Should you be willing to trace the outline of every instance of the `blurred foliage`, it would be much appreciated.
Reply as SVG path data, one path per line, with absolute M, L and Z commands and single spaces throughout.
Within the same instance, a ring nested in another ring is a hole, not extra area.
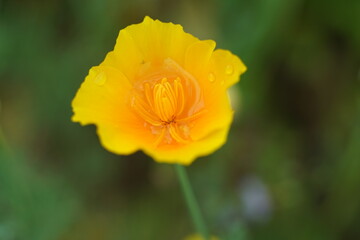
M 360 238 L 360 41 L 360 0 L 337 1 L 333 0 L 228 0 L 194 1 L 156 0 L 142 1 L 90 0 L 85 2 L 78 0 L 1 0 L 0 5 L 0 172 L 0 239 L 6 240 L 149 239 L 181 239 L 194 232 L 171 165 L 157 164 L 140 152 L 130 156 L 115 156 L 100 147 L 93 125 L 84 128 L 70 122 L 71 112 L 70 103 L 76 91 L 90 67 L 98 64 L 113 47 L 119 30 L 130 24 L 140 22 L 145 15 L 182 24 L 186 31 L 202 38 L 216 39 L 218 47 L 228 49 L 241 56 L 249 70 L 232 92 L 236 116 L 227 144 L 213 155 L 196 161 L 188 170 L 196 192 L 212 232 L 223 240 L 260 239 L 314 240 L 353 239 Z

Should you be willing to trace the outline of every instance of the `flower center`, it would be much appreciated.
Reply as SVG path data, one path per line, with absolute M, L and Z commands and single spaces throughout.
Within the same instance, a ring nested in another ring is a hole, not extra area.
M 191 142 L 190 131 L 192 121 L 202 116 L 204 112 L 202 96 L 195 80 L 180 67 L 173 62 L 165 62 L 166 72 L 163 68 L 161 73 L 156 73 L 146 77 L 144 81 L 142 81 L 134 87 L 134 92 L 131 105 L 137 115 L 144 120 L 144 126 L 149 128 L 153 135 L 155 135 L 154 145 L 157 146 L 160 144 L 185 143 Z M 170 66 L 171 71 L 168 72 Z
M 167 78 L 163 78 L 160 83 L 157 83 L 152 92 L 150 88 L 149 83 L 145 84 L 145 95 L 151 105 L 154 112 L 162 122 L 164 125 L 169 124 L 175 122 L 175 117 L 181 114 L 184 108 L 184 91 L 181 83 L 179 78 L 175 79 L 171 85 Z

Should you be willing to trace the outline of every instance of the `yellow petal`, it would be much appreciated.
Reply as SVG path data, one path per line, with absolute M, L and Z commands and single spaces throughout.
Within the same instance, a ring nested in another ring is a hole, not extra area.
M 108 67 L 99 67 L 101 66 L 91 68 L 88 75 L 76 95 L 72 103 L 74 114 L 72 118 L 73 121 L 79 122 L 83 125 L 91 123 L 106 122 L 113 122 L 118 118 L 116 117 L 118 109 L 122 109 L 126 106 L 124 103 L 127 99 L 130 93 L 131 86 L 126 78 L 116 69 Z
M 73 110 L 74 114 L 72 120 L 76 122 L 80 122 L 82 125 L 91 124 L 95 124 L 99 127 L 98 132 L 103 143 L 108 148 L 115 149 L 109 145 L 113 144 L 117 146 L 121 146 L 118 152 L 124 154 L 134 151 L 138 146 L 135 142 L 125 141 L 132 133 L 130 130 L 136 119 L 129 110 L 128 103 L 131 86 L 128 81 L 121 72 L 113 68 L 107 67 L 93 67 L 90 71 L 84 82 L 83 82 L 72 103 Z M 127 145 L 122 145 L 123 142 L 127 143 Z M 117 139 L 116 144 L 115 143 L 115 139 Z
M 202 139 L 197 141 L 192 142 L 189 144 L 185 144 L 181 146 L 163 145 L 157 148 L 153 148 L 145 147 L 144 152 L 151 156 L 155 161 L 163 163 L 176 163 L 184 165 L 190 165 L 195 159 L 199 157 L 208 155 L 212 153 L 221 147 L 226 141 L 230 125 L 228 124 L 227 126 L 223 126 L 223 128 L 215 130 Z
M 109 151 L 118 154 L 123 155 L 127 155 L 132 153 L 140 149 L 144 149 L 146 145 L 147 146 L 154 146 L 154 142 L 156 141 L 157 137 L 152 134 L 144 125 L 142 121 L 135 115 L 130 111 L 122 112 L 118 120 L 118 124 L 102 124 L 104 123 L 97 124 L 97 132 L 99 136 L 102 146 Z
M 152 63 L 161 62 L 166 58 L 170 58 L 180 64 L 182 64 L 184 60 L 186 49 L 193 43 L 199 40 L 190 34 L 184 32 L 181 25 L 170 23 L 163 23 L 158 20 L 154 20 L 149 17 L 145 17 L 143 22 L 140 24 L 131 25 L 123 30 L 129 34 L 144 57 L 145 62 L 151 61 Z M 127 46 L 120 41 L 117 42 L 118 48 L 115 50 L 119 50 L 123 48 L 127 48 Z
M 212 74 L 213 74 L 217 84 L 223 85 L 226 89 L 231 86 L 240 80 L 240 75 L 245 72 L 247 68 L 239 58 L 235 55 L 230 52 L 231 51 L 220 49 L 216 49 L 211 58 L 210 68 Z
M 122 72 L 128 79 L 132 81 L 136 76 L 140 68 L 144 62 L 144 57 L 131 35 L 125 29 L 120 31 L 119 36 L 118 36 L 114 50 L 107 55 L 105 59 L 101 65 L 106 66 L 110 66 L 116 68 Z
M 214 41 L 210 40 L 206 40 L 202 41 L 198 41 L 189 46 L 186 52 L 185 59 L 184 67 L 186 71 L 187 71 L 191 74 L 199 80 L 197 81 L 201 81 L 204 75 L 208 70 L 209 66 L 209 61 L 213 53 L 216 44 Z
M 209 134 L 217 129 L 220 129 L 231 124 L 233 117 L 233 111 L 232 111 L 228 95 L 226 92 L 218 92 L 217 95 L 205 95 L 205 101 L 206 111 L 203 116 L 202 116 L 193 123 L 194 124 L 191 130 L 191 137 L 195 142 L 205 137 Z

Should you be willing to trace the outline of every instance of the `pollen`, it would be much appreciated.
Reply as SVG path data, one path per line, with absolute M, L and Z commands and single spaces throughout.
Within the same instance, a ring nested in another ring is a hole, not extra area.
M 184 144 L 190 142 L 191 140 L 188 129 L 192 121 L 200 117 L 205 113 L 205 109 L 195 112 L 191 111 L 188 109 L 192 104 L 187 102 L 186 99 L 191 99 L 191 96 L 188 96 L 186 91 L 184 85 L 191 89 L 195 87 L 189 84 L 189 79 L 182 80 L 179 76 L 172 79 L 171 78 L 163 77 L 159 80 L 145 81 L 141 86 L 134 94 L 132 103 L 132 107 L 137 115 L 144 121 L 144 126 L 148 127 L 155 137 L 154 141 L 154 145 L 157 146 L 163 143 L 166 144 Z

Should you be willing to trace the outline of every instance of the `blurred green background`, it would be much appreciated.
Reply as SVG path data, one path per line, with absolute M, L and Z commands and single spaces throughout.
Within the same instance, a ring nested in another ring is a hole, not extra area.
M 106 151 L 100 146 L 94 126 L 83 127 L 70 121 L 72 99 L 91 66 L 98 65 L 113 47 L 119 30 L 130 24 L 141 22 L 145 15 L 183 25 L 185 30 L 202 39 L 215 39 L 218 47 L 228 49 L 240 56 L 248 67 L 240 82 L 231 92 L 236 113 L 227 144 L 213 155 L 199 159 L 187 169 L 211 232 L 223 239 L 234 240 L 272 239 L 283 240 L 311 240 L 360 239 L 360 1 L 310 0 L 227 0 L 196 1 L 154 0 L 141 1 L 91 0 L 0 0 L 0 240 L 173 240 L 182 239 L 194 231 L 172 166 L 154 162 L 142 153 L 126 156 L 117 156 Z

